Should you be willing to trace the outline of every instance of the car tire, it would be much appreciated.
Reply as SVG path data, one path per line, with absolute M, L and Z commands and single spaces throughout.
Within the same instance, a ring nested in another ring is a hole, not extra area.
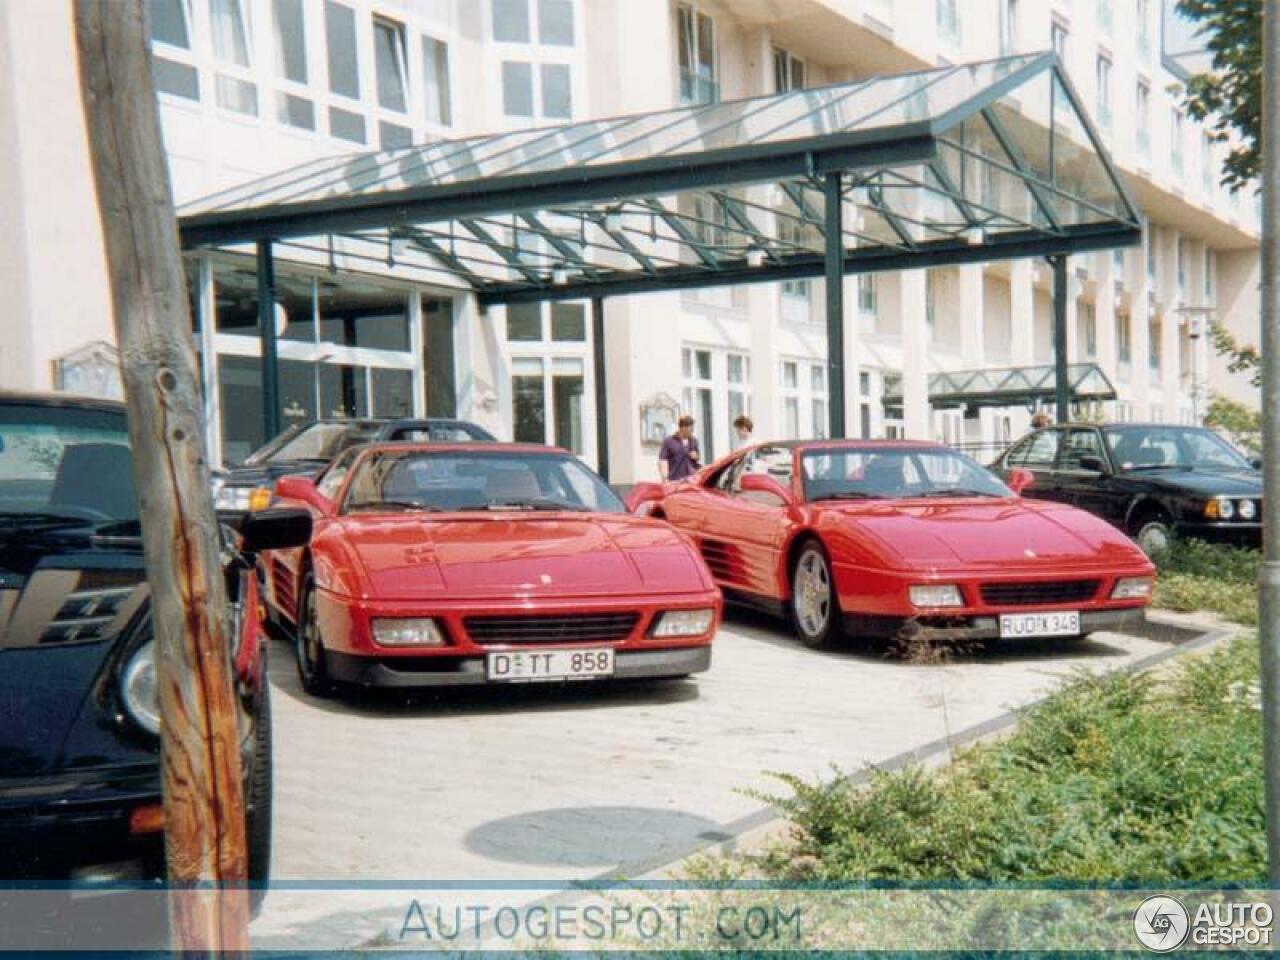
M 315 612 L 315 589 L 312 575 L 308 573 L 304 580 L 298 604 L 298 618 L 295 627 L 295 656 L 299 680 L 304 691 L 310 695 L 323 698 L 334 694 L 334 684 L 328 673 L 324 646 Z
M 1166 515 L 1160 514 L 1146 516 L 1139 521 L 1134 532 L 1134 540 L 1143 551 L 1150 557 L 1166 552 L 1172 544 L 1174 533 L 1171 521 Z
M 790 619 L 796 635 L 804 645 L 812 649 L 823 649 L 831 646 L 843 636 L 842 616 L 835 589 L 829 558 L 821 543 L 814 538 L 802 544 L 791 571 L 791 595 L 789 603 Z
M 264 678 L 261 707 L 255 725 L 252 765 L 246 791 L 246 848 L 247 852 L 250 907 L 253 917 L 258 915 L 266 895 L 271 871 L 273 789 L 272 730 L 270 694 Z

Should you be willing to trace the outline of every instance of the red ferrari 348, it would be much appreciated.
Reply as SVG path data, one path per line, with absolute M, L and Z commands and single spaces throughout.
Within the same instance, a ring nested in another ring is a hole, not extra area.
M 965 639 L 1076 636 L 1140 619 L 1153 589 L 1154 568 L 1143 553 L 1118 530 L 1090 514 L 1065 505 L 1019 497 L 1031 475 L 1019 470 L 1012 489 L 970 458 L 940 445 L 889 441 L 810 441 L 754 446 L 718 461 L 681 483 L 637 485 L 627 497 L 630 509 L 662 517 L 695 539 L 725 598 L 788 614 L 799 638 L 809 646 L 823 646 L 843 634 L 892 637 L 905 629 L 937 638 Z
M 339 685 L 410 687 L 519 682 L 682 676 L 707 669 L 721 608 L 720 592 L 690 539 L 661 522 L 628 514 L 622 502 L 596 474 L 567 452 L 528 444 L 383 445 L 353 448 L 337 458 L 318 478 L 286 477 L 277 481 L 277 496 L 310 506 L 314 532 L 306 548 L 272 554 L 266 564 L 267 598 L 273 619 L 295 638 L 299 677 L 307 692 L 323 696 Z

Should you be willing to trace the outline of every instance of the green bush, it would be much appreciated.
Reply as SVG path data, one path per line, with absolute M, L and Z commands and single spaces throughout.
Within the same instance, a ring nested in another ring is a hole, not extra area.
M 1195 540 L 1175 541 L 1169 550 L 1157 555 L 1155 561 L 1160 571 L 1154 601 L 1156 606 L 1182 611 L 1207 610 L 1243 624 L 1256 625 L 1258 621 L 1256 587 L 1260 554 L 1258 550 L 1207 543 Z
M 1218 653 L 1185 661 L 1168 682 L 1159 685 L 1148 675 L 1083 676 L 1027 713 L 1010 739 L 969 750 L 957 763 L 933 775 L 916 768 L 873 774 L 869 785 L 857 784 L 844 775 L 822 785 L 782 776 L 791 795 L 770 798 L 796 826 L 796 844 L 766 856 L 760 865 L 777 879 L 834 882 L 866 881 L 1079 882 L 1261 882 L 1266 875 L 1261 766 L 1261 734 L 1256 689 L 1257 640 L 1238 640 Z

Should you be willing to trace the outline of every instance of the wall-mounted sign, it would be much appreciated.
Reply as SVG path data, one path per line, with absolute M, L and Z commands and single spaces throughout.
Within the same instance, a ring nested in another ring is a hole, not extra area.
M 660 446 L 665 438 L 675 431 L 680 407 L 673 398 L 664 393 L 658 393 L 651 396 L 640 405 L 640 431 L 642 444 L 646 446 Z
M 119 365 L 119 354 L 114 346 L 104 341 L 95 341 L 53 360 L 53 377 L 55 389 L 84 396 L 121 400 L 124 394 Z

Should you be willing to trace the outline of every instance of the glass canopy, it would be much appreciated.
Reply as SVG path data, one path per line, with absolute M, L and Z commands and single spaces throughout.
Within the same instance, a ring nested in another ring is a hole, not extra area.
M 928 381 L 928 398 L 932 405 L 1004 406 L 1031 405 L 1055 396 L 1056 368 L 1052 365 L 930 373 Z M 1114 400 L 1117 396 L 1114 386 L 1097 363 L 1069 364 L 1068 371 L 1070 400 L 1074 402 Z M 885 394 L 885 403 L 902 403 L 902 385 L 899 377 Z
M 652 113 L 433 143 L 314 161 L 194 202 L 179 210 L 182 241 L 189 248 L 273 241 L 280 254 L 347 269 L 375 266 L 410 278 L 471 288 L 483 303 L 576 298 L 653 290 L 821 276 L 829 222 L 823 183 L 828 174 L 841 173 L 840 237 L 845 272 L 911 268 L 1130 245 L 1140 240 L 1140 218 L 1054 53 L 1042 53 Z

